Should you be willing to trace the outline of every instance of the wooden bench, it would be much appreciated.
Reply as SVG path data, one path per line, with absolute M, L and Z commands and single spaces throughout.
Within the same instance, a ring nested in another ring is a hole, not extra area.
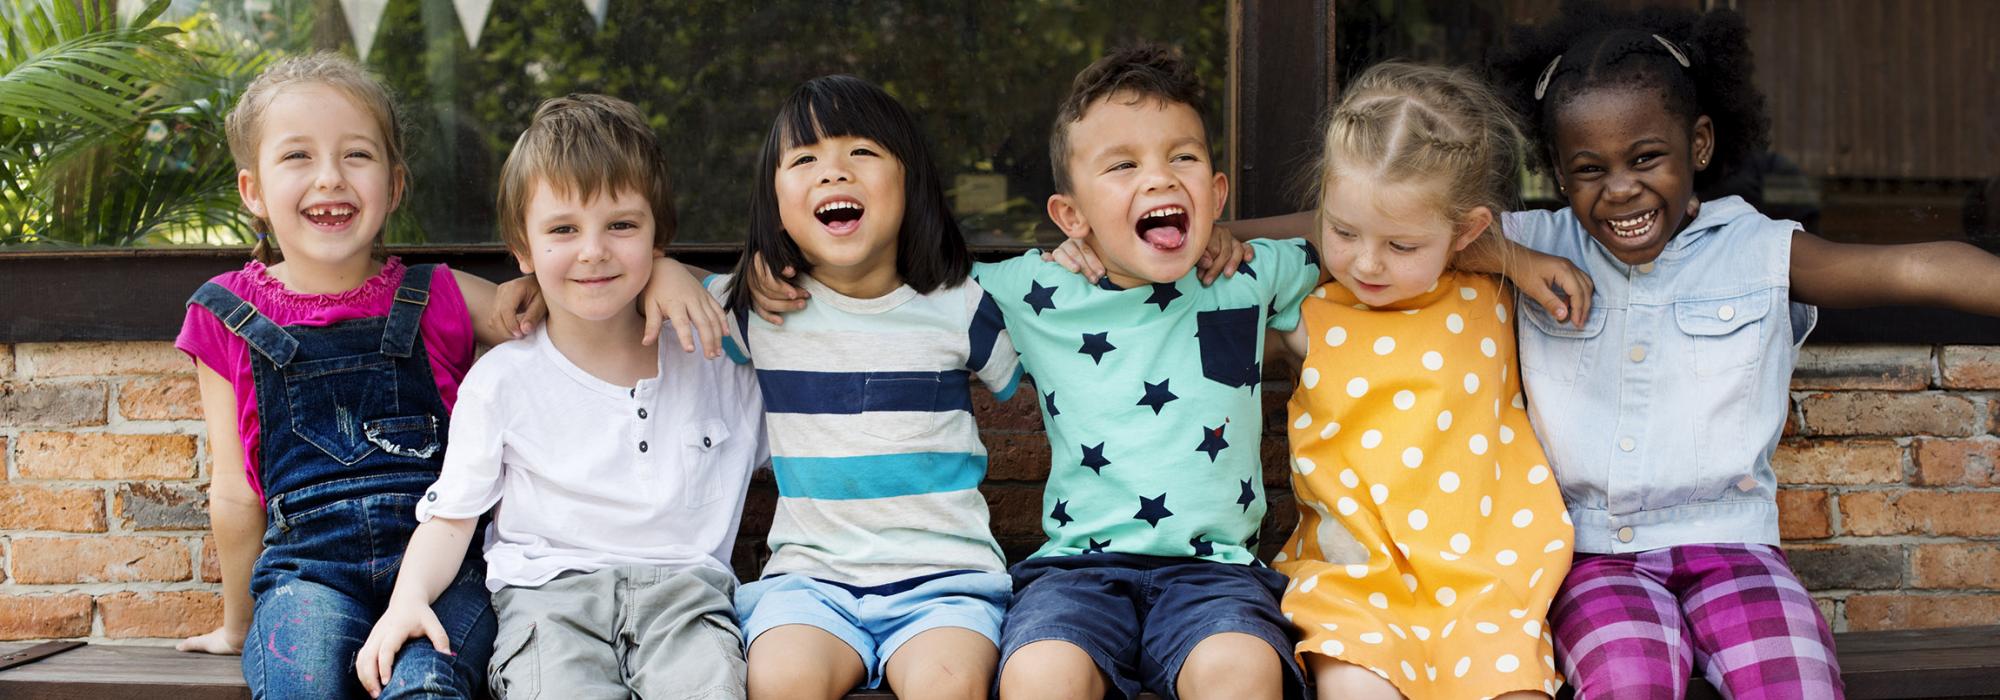
M 250 697 L 242 679 L 237 658 L 180 653 L 167 648 L 118 645 L 87 645 L 0 671 L 0 698 L 15 700 L 131 699 L 136 700 L 245 700 Z M 1929 698 L 1982 698 L 2000 700 L 2000 626 L 1924 630 L 1847 633 L 1836 635 L 1849 700 L 1903 700 Z M 35 646 L 27 643 L 0 644 L 0 658 Z M 1704 684 L 1697 683 L 1689 699 L 1719 697 Z M 849 698 L 891 699 L 890 693 L 852 693 Z

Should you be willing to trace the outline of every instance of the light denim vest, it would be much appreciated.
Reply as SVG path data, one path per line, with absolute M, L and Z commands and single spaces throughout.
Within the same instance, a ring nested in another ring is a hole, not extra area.
M 1790 242 L 1799 224 L 1767 218 L 1737 196 L 1704 203 L 1697 218 L 1651 263 L 1631 266 L 1618 261 L 1586 233 L 1570 210 L 1509 213 L 1503 222 L 1507 237 L 1536 250 L 1567 258 L 1594 278 L 1591 317 L 1582 329 L 1557 321 L 1524 296 L 1518 304 L 1520 357 L 1532 423 L 1551 461 L 1575 527 L 1576 552 L 1621 554 L 1694 543 L 1779 543 L 1776 483 L 1770 460 L 1788 415 L 1787 393 L 1799 346 L 1817 321 L 1816 308 L 1789 300 Z

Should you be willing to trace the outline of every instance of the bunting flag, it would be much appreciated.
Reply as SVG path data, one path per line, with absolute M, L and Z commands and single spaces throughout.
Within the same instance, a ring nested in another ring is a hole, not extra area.
M 369 54 L 387 4 L 388 0 L 340 0 L 360 60 L 365 62 Z
M 476 48 L 479 42 L 482 30 L 492 7 L 492 0 L 452 0 L 470 47 Z
M 586 8 L 594 19 L 597 29 L 601 30 L 605 22 L 608 9 L 609 0 L 582 0 Z

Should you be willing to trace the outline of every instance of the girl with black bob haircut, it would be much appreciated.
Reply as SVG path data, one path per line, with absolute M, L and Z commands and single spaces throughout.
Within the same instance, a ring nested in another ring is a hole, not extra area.
M 1528 122 L 1531 147 L 1562 193 L 1567 209 L 1510 213 L 1501 229 L 1517 243 L 1571 260 L 1595 281 L 1590 316 L 1580 327 L 1565 326 L 1532 304 L 1519 307 L 1519 352 L 1526 395 L 1534 398 L 1535 423 L 1575 528 L 1575 557 L 1549 614 L 1558 668 L 1585 698 L 1681 698 L 1696 670 L 1727 697 L 1839 699 L 1844 691 L 1831 636 L 1813 600 L 1779 551 L 1777 484 L 1770 461 L 1787 419 L 1789 378 L 1818 311 L 1812 306 L 1927 305 L 2000 316 L 2000 259 L 1959 241 L 1886 246 L 1829 243 L 1792 221 L 1774 220 L 1738 196 L 1699 197 L 1766 148 L 1769 123 L 1753 77 L 1747 25 L 1733 11 L 1614 11 L 1592 3 L 1568 2 L 1555 20 L 1518 30 L 1490 62 L 1497 82 Z

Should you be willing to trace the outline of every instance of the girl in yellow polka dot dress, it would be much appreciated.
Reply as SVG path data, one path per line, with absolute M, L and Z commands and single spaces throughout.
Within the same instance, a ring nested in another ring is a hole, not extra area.
M 1290 401 L 1290 440 L 1301 523 L 1273 564 L 1292 578 L 1282 609 L 1300 630 L 1299 661 L 1314 674 L 1320 699 L 1551 697 L 1560 684 L 1544 617 L 1570 563 L 1572 531 L 1563 502 L 1527 417 L 1516 366 L 1512 292 L 1492 277 L 1448 269 L 1454 256 L 1498 225 L 1498 214 L 1510 199 L 1521 143 L 1508 114 L 1486 87 L 1462 73 L 1434 67 L 1384 63 L 1359 77 L 1330 118 L 1320 170 L 1318 233 L 1324 268 L 1334 278 L 1304 301 L 1301 326 L 1286 341 L 1305 358 L 1300 385 Z

